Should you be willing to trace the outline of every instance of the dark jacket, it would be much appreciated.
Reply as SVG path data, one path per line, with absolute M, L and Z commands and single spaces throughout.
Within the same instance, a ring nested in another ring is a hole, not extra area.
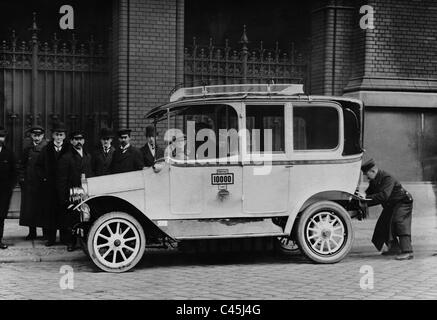
M 140 150 L 142 155 L 143 161 L 145 167 L 151 167 L 155 162 L 155 160 L 163 157 L 163 153 L 162 150 L 155 145 L 155 157 L 151 152 L 148 144 L 146 143 Z
M 381 204 L 384 208 L 388 206 L 392 206 L 400 202 L 412 202 L 412 198 L 410 194 L 406 191 L 398 181 L 388 173 L 384 171 L 379 169 L 375 179 L 370 181 L 369 186 L 366 191 L 366 197 L 372 200 L 367 204 L 370 206 L 378 205 Z
M 111 146 L 108 152 L 109 153 L 105 153 L 103 147 L 99 145 L 94 151 L 92 155 L 92 169 L 94 173 L 95 176 L 107 175 L 111 173 L 110 170 L 111 164 L 113 159 L 113 155 L 115 151 L 115 148 Z
M 91 155 L 84 150 L 82 157 L 72 146 L 69 151 L 58 161 L 58 173 L 56 181 L 58 196 L 61 204 L 60 211 L 61 216 L 60 221 L 61 227 L 66 228 L 72 227 L 72 223 L 75 216 L 67 211 L 69 196 L 69 189 L 75 187 L 81 187 L 81 177 L 84 173 L 86 178 L 93 177 Z
M 15 186 L 17 182 L 18 175 L 17 164 L 16 158 L 12 150 L 11 150 L 5 146 L 3 146 L 0 152 L 0 192 L 4 191 L 11 192 Z
M 3 146 L 0 155 L 0 219 L 6 218 L 8 212 L 13 189 L 17 181 L 18 174 L 17 165 L 16 159 L 14 153 L 9 149 Z M 1 228 L 0 233 L 0 242 L 3 235 L 3 228 Z
M 140 150 L 130 145 L 124 152 L 119 148 L 116 149 L 114 153 L 110 171 L 113 174 L 140 170 L 144 167 L 142 156 Z
M 19 224 L 23 226 L 36 226 L 36 218 L 39 214 L 35 211 L 41 207 L 38 205 L 39 201 L 38 197 L 39 193 L 40 183 L 36 171 L 36 162 L 44 146 L 47 145 L 47 141 L 43 140 L 40 144 L 36 146 L 32 143 L 31 143 L 24 148 L 21 156 L 20 165 L 20 175 L 21 197 L 20 217 Z
M 59 194 L 57 190 L 58 162 L 63 157 L 69 152 L 70 145 L 64 142 L 64 144 L 60 152 L 56 153 L 53 141 L 50 141 L 41 151 L 35 165 L 37 175 L 41 186 L 39 189 L 39 204 L 41 205 L 41 209 L 37 218 L 36 221 L 37 226 L 52 229 L 58 229 L 61 221 L 60 210 L 60 203 Z
M 381 204 L 384 208 L 377 221 L 372 238 L 372 242 L 378 250 L 382 249 L 384 243 L 388 243 L 394 239 L 394 235 L 411 235 L 411 222 L 412 204 L 413 200 L 411 196 L 402 186 L 397 180 L 388 173 L 382 170 L 379 170 L 374 180 L 370 180 L 368 189 L 366 191 L 366 197 L 371 199 L 368 204 L 371 206 Z M 397 223 L 399 220 L 402 222 Z

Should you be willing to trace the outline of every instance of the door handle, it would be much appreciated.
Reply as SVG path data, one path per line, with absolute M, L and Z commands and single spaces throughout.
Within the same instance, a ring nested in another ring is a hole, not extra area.
M 294 165 L 286 165 L 285 168 L 290 168 L 294 167 Z

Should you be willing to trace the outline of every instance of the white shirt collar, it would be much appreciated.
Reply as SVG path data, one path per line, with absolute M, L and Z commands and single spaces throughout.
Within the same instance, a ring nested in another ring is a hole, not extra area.
M 122 149 L 120 150 L 125 150 L 130 147 L 130 144 L 125 145 L 127 146 L 121 147 L 123 146 L 119 147 Z

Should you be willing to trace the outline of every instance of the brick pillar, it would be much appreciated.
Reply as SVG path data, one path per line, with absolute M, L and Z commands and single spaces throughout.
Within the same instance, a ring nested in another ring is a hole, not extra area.
M 113 0 L 113 54 L 112 79 L 113 99 L 116 111 L 116 127 L 130 127 L 133 131 L 132 136 L 134 145 L 139 146 L 145 142 L 144 129 L 147 123 L 143 116 L 154 107 L 168 102 L 170 91 L 178 84 L 183 82 L 184 0 Z
M 351 74 L 351 55 L 353 39 L 352 35 L 354 24 L 356 19 L 355 15 L 357 10 L 353 0 L 330 0 L 328 1 L 318 1 L 313 5 L 312 16 L 311 41 L 312 48 L 311 53 L 311 86 L 310 90 L 311 94 L 341 95 L 346 84 Z

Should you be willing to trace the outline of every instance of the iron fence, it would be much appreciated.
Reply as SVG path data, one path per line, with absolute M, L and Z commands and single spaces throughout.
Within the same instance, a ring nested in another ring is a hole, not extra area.
M 295 47 L 293 42 L 289 49 L 285 51 L 279 48 L 278 42 L 274 50 L 265 49 L 262 41 L 258 48 L 248 48 L 249 41 L 246 34 L 246 28 L 244 27 L 243 35 L 240 42 L 241 46 L 239 49 L 234 49 L 229 46 L 229 42 L 227 39 L 224 46 L 216 46 L 210 38 L 209 45 L 198 45 L 195 37 L 191 46 L 186 48 L 184 52 L 184 86 L 194 86 L 204 84 L 227 84 L 250 83 L 265 83 L 269 82 L 280 83 L 303 83 L 305 87 L 309 85 L 308 66 L 308 61 L 304 58 L 308 55 L 303 52 L 298 52 Z
M 62 43 L 55 34 L 50 42 L 44 42 L 38 39 L 38 29 L 34 15 L 30 40 L 26 41 L 17 38 L 14 31 L 9 40 L 3 40 L 0 45 L 0 125 L 4 125 L 9 132 L 10 143 L 15 151 L 21 150 L 26 134 L 26 130 L 33 125 L 38 124 L 49 129 L 55 120 L 64 122 L 68 130 L 82 129 L 87 133 L 91 142 L 95 138 L 100 127 L 112 125 L 112 112 L 110 92 L 110 81 L 108 63 L 108 57 L 102 45 L 97 45 L 92 37 L 85 43 L 78 41 L 73 34 L 70 40 Z

